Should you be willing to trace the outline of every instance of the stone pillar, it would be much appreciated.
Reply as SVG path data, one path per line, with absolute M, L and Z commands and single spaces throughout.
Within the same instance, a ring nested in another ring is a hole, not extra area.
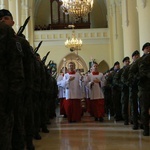
M 33 40 L 34 42 L 34 21 L 35 21 L 34 17 L 35 19 L 34 15 L 35 9 L 34 11 L 35 4 L 35 0 L 30 0 L 29 7 L 29 14 L 30 18 L 29 25 L 29 31 L 28 29 L 29 33 L 29 38 L 30 36 L 29 40 L 30 44 L 34 47 L 35 47 L 34 44 Z
M 121 9 L 121 5 L 120 1 L 116 0 L 107 0 L 108 10 L 108 21 L 110 32 L 110 42 L 111 44 L 109 45 L 112 45 L 110 49 L 110 59 L 112 60 L 112 64 L 113 66 L 114 62 L 119 61 L 121 64 L 123 57 L 123 41 L 122 24 L 122 18 Z M 112 67 L 111 65 L 110 67 Z
M 16 23 L 15 21 L 17 32 L 19 29 L 21 25 L 22 27 L 21 20 L 21 1 L 20 0 L 16 0 Z
M 0 9 L 8 9 L 8 0 L 0 0 Z
M 123 33 L 124 53 L 124 57 L 129 56 L 131 59 L 131 56 L 133 52 L 133 51 L 138 50 L 140 49 L 139 44 L 139 33 L 138 18 L 138 14 L 136 8 L 136 0 L 122 0 L 122 21 Z
M 22 13 L 21 13 L 21 23 L 23 25 L 26 19 L 29 17 L 29 6 L 28 6 L 29 1 L 28 0 L 22 0 L 21 9 L 22 10 Z M 26 27 L 23 33 L 26 37 L 27 40 L 29 40 L 29 32 L 28 29 L 29 27 L 28 27 L 29 26 L 29 22 L 28 25 Z M 29 21 L 30 22 L 30 21 Z
M 150 1 L 148 0 L 137 0 L 137 9 L 138 13 L 139 27 L 139 35 L 140 35 L 139 39 L 140 47 L 141 55 L 143 54 L 142 49 L 143 44 L 147 42 L 150 42 L 150 32 L 149 34 L 150 26 Z
M 13 28 L 17 33 L 16 22 L 16 0 L 8 0 L 8 6 L 9 4 L 8 10 L 12 13 L 13 19 L 15 23 L 13 27 Z

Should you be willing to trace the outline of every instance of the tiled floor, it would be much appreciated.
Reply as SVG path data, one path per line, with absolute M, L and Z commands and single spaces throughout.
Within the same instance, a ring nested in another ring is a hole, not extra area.
M 93 121 L 95 120 L 86 113 L 83 117 L 81 122 L 79 123 L 68 123 L 66 119 L 61 116 L 57 115 L 57 117 L 51 121 L 53 123 L 52 124 L 48 126 L 50 133 L 46 134 L 47 133 L 40 133 L 42 137 L 42 139 L 38 141 L 34 141 L 35 146 L 37 150 L 150 150 L 150 136 L 145 138 L 142 134 L 142 129 L 134 131 L 132 129 L 132 125 L 126 125 L 128 126 L 123 125 L 123 122 L 114 122 L 112 117 L 109 121 L 107 117 L 105 117 L 105 121 L 102 123 Z

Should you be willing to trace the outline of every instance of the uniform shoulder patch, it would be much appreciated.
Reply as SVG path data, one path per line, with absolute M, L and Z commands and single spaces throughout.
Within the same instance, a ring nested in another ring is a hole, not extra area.
M 22 52 L 22 47 L 20 42 L 16 42 L 16 46 L 19 52 Z

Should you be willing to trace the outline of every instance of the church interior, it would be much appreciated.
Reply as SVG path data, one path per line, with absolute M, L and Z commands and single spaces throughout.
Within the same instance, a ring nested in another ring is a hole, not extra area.
M 84 70 L 85 73 L 89 68 L 89 63 L 94 59 L 99 65 L 99 71 L 104 72 L 113 66 L 114 62 L 119 61 L 122 66 L 122 61 L 124 57 L 129 56 L 131 59 L 131 55 L 134 50 L 139 50 L 142 56 L 142 45 L 149 41 L 149 35 L 147 31 L 149 25 L 148 21 L 144 19 L 148 14 L 149 7 L 149 3 L 145 1 L 141 0 L 135 0 L 131 1 L 127 0 L 124 1 L 120 0 L 94 0 L 93 8 L 89 15 L 86 16 L 85 19 L 73 19 L 67 15 L 62 13 L 61 5 L 58 0 L 52 1 L 54 0 L 24 0 L 18 1 L 12 0 L 10 1 L 6 0 L 1 2 L 1 8 L 5 8 L 9 9 L 12 13 L 14 18 L 15 23 L 13 27 L 15 31 L 18 31 L 20 26 L 22 26 L 26 18 L 30 16 L 30 20 L 24 32 L 24 34 L 32 46 L 35 49 L 42 40 L 43 42 L 38 52 L 43 58 L 49 50 L 51 54 L 48 56 L 47 63 L 51 60 L 56 64 L 58 73 L 60 71 L 64 57 L 68 62 L 74 60 L 75 63 L 78 59 L 78 63 L 79 62 L 77 66 Z M 65 41 L 69 38 L 71 38 L 73 29 L 68 27 L 68 25 L 72 25 L 73 23 L 75 27 L 74 30 L 77 38 L 82 40 L 82 46 L 80 51 L 78 51 L 78 57 L 75 52 L 71 52 L 70 49 L 65 46 Z M 41 27 L 41 30 L 37 29 Z M 142 22 L 147 22 L 143 24 Z
M 145 42 L 150 42 L 150 36 L 149 32 L 150 22 L 149 18 L 150 10 L 150 1 L 142 0 L 94 0 L 92 10 L 87 14 L 77 18 L 62 10 L 62 4 L 60 0 L 0 0 L 0 8 L 9 9 L 13 16 L 15 23 L 13 27 L 16 33 L 30 15 L 30 19 L 23 33 L 31 46 L 35 49 L 42 40 L 42 43 L 38 51 L 42 59 L 50 51 L 46 61 L 47 65 L 50 61 L 54 68 L 54 72 L 56 76 L 59 75 L 62 67 L 67 67 L 70 62 L 75 62 L 76 69 L 80 69 L 81 73 L 85 74 L 90 68 L 90 63 L 94 61 L 98 63 L 98 68 L 100 72 L 104 73 L 111 68 L 116 61 L 120 62 L 120 65 L 123 66 L 122 61 L 124 57 L 129 56 L 132 63 L 132 53 L 137 49 L 142 57 L 143 54 L 142 47 Z M 132 130 L 132 124 L 125 126 L 122 121 L 118 122 L 114 121 L 113 117 L 105 115 L 104 122 L 95 122 L 93 118 L 86 112 L 85 112 L 80 123 L 68 123 L 67 119 L 60 115 L 59 105 L 58 103 L 56 111 L 56 117 L 51 119 L 48 128 L 50 132 L 48 133 L 44 133 L 40 132 L 42 139 L 40 140 L 34 140 L 35 149 L 38 150 L 111 150 L 149 150 L 150 144 L 150 137 L 144 137 L 142 134 L 142 129 L 136 130 Z M 82 41 L 80 47 L 74 50 L 72 47 L 65 44 L 66 41 L 74 37 Z

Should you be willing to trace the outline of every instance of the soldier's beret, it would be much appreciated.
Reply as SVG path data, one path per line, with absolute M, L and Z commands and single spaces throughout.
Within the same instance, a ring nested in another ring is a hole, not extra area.
M 140 54 L 138 50 L 136 50 L 132 53 L 132 57 Z
M 150 43 L 148 42 L 144 44 L 142 48 L 143 51 L 146 47 L 150 46 Z
M 121 64 L 117 61 L 117 62 L 114 63 L 114 66 Z
M 0 9 L 0 18 L 1 18 L 5 16 L 9 16 L 13 18 L 11 13 L 9 13 L 11 12 L 5 9 Z
M 121 61 L 123 62 L 128 60 L 131 59 L 127 56 L 128 57 L 126 57 Z

